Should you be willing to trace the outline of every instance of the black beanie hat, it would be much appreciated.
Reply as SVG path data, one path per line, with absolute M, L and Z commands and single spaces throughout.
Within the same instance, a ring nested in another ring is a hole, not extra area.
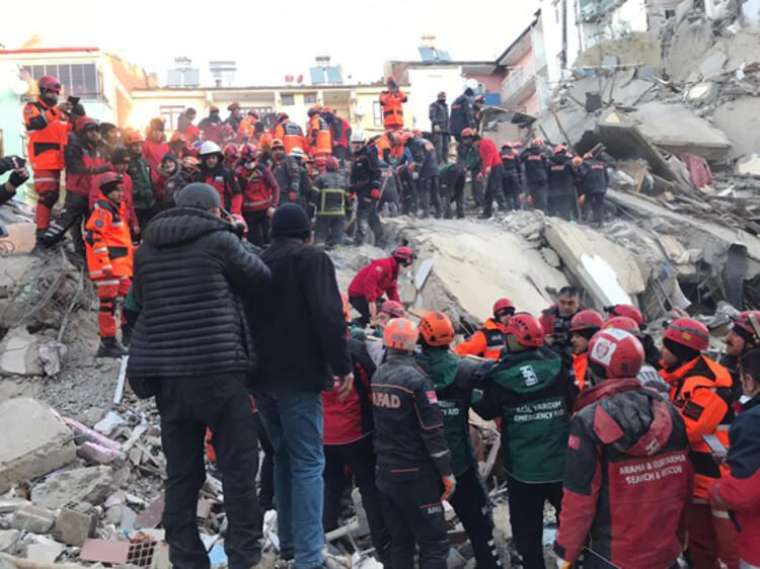
M 209 210 L 221 207 L 221 202 L 219 194 L 215 188 L 205 183 L 196 182 L 186 185 L 176 196 L 176 205 L 179 207 L 188 207 Z
M 663 341 L 664 346 L 682 362 L 687 362 L 696 358 L 700 355 L 699 351 L 674 341 L 666 337 Z
M 274 213 L 272 220 L 271 236 L 274 238 L 283 237 L 288 237 L 306 239 L 311 235 L 311 228 L 310 221 L 305 210 L 297 204 L 289 203 L 278 207 Z

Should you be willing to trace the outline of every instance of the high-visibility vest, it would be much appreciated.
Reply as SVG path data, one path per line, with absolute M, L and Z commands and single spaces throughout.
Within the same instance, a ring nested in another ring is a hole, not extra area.
M 383 109 L 384 127 L 387 129 L 403 128 L 404 124 L 403 109 L 403 103 L 406 99 L 406 95 L 400 90 L 396 92 L 384 91 L 380 96 L 380 102 Z
M 28 130 L 28 146 L 27 153 L 33 170 L 61 170 L 65 168 L 64 149 L 67 143 L 70 129 L 70 123 L 62 121 L 62 113 L 56 108 L 47 106 L 41 101 L 35 101 L 25 105 L 23 112 L 25 126 L 29 129 L 30 122 L 35 118 L 43 117 L 48 125 L 44 129 Z

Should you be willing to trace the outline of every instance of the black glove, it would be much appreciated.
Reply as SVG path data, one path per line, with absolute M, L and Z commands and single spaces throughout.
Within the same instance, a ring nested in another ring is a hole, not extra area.
M 2 174 L 9 170 L 13 170 L 23 168 L 26 163 L 25 159 L 15 155 L 7 156 L 0 159 L 0 174 Z
M 24 169 L 25 170 L 14 170 L 10 176 L 8 182 L 15 188 L 17 188 L 23 184 L 28 180 L 29 176 L 28 172 Z

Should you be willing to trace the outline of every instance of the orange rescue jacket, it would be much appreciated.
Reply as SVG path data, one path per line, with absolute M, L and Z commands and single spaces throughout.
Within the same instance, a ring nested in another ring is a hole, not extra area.
M 383 91 L 380 95 L 379 100 L 383 110 L 384 126 L 387 129 L 394 129 L 403 128 L 404 124 L 403 109 L 403 103 L 407 101 L 407 96 L 400 90 L 396 91 Z
M 55 107 L 48 107 L 43 101 L 39 100 L 25 104 L 23 111 L 24 124 L 28 135 L 28 157 L 33 170 L 61 170 L 65 168 L 64 149 L 67 143 L 70 129 L 70 123 L 64 121 L 62 113 Z
M 477 331 L 466 341 L 455 347 L 455 352 L 461 356 L 472 355 L 482 357 L 493 360 L 498 360 L 505 345 L 506 326 L 496 321 L 491 318 L 485 321 L 483 328 Z
M 113 277 L 119 277 L 131 278 L 133 274 L 133 246 L 128 222 L 128 205 L 124 199 L 119 205 L 107 199 L 97 200 L 86 225 L 86 237 L 85 241 L 87 262 L 90 277 L 94 280 L 107 279 Z M 103 270 L 110 269 L 111 274 L 106 274 Z
M 575 384 L 579 391 L 583 391 L 586 386 L 588 367 L 588 351 L 581 354 L 573 354 L 573 366 L 575 378 Z

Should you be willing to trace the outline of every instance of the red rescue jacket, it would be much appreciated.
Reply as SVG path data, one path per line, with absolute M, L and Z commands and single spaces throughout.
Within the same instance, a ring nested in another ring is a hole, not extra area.
M 280 192 L 279 186 L 270 169 L 267 166 L 262 168 L 257 166 L 252 171 L 240 166 L 237 172 L 238 178 L 242 187 L 243 197 L 243 206 L 242 208 L 244 212 L 260 212 L 268 210 L 271 207 L 275 207 L 279 204 Z
M 479 151 L 483 170 L 489 169 L 497 166 L 501 166 L 502 162 L 500 154 L 495 144 L 491 139 L 483 138 L 480 142 Z
M 358 272 L 350 283 L 348 291 L 349 296 L 364 297 L 369 302 L 374 302 L 385 294 L 389 300 L 400 301 L 397 286 L 397 281 L 399 270 L 398 262 L 392 257 L 378 259 L 373 261 Z

